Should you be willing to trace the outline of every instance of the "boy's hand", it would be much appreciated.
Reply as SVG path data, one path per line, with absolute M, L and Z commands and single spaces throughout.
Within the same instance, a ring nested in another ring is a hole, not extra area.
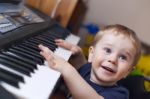
M 87 61 L 83 53 L 81 48 L 78 46 L 65 41 L 66 40 L 59 39 L 57 39 L 55 40 L 56 44 L 57 45 L 71 51 L 72 52 L 72 56 L 69 61 L 76 69 L 80 68 L 81 66 L 87 62 Z
M 55 41 L 56 45 L 57 45 L 71 51 L 73 55 L 77 55 L 81 53 L 82 53 L 82 49 L 78 46 L 65 41 L 66 40 L 60 39 L 56 39 Z
M 69 63 L 62 58 L 55 55 L 54 54 L 48 47 L 41 45 L 39 45 L 40 50 L 41 50 L 40 54 L 45 58 L 48 63 L 49 66 L 53 69 L 58 71 L 62 73 L 65 68 L 66 67 L 71 64 L 69 64 Z

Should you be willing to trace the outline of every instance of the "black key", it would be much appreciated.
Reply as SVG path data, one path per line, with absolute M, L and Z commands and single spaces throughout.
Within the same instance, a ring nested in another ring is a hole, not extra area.
M 8 75 L 14 78 L 19 81 L 24 83 L 24 78 L 21 76 L 8 71 L 4 69 L 0 68 L 0 72 L 6 73 Z
M 21 45 L 18 45 L 18 47 L 20 47 L 24 49 L 32 52 L 37 54 L 41 56 L 39 52 L 39 51 L 33 49 L 29 47 Z
M 36 37 L 40 37 L 50 41 L 54 43 L 56 42 L 54 41 L 56 38 L 44 35 L 39 35 Z
M 27 69 L 23 67 L 19 66 L 16 64 L 1 58 L 0 59 L 0 64 L 1 64 L 15 70 L 28 76 L 30 76 L 30 71 Z
M 44 62 L 44 61 L 35 57 L 25 53 L 15 50 L 10 48 L 8 51 L 10 52 L 18 55 L 29 59 L 36 62 L 38 64 L 43 64 Z
M 56 49 L 57 47 L 57 46 L 54 42 L 53 40 L 53 42 L 49 40 L 45 39 L 41 37 L 34 37 L 34 39 L 37 39 L 47 43 L 54 46 Z
M 46 42 L 35 38 L 32 38 L 27 41 L 32 42 L 39 45 L 39 44 L 43 44 L 48 47 L 53 51 L 54 51 L 56 47 L 52 44 L 50 44 Z
M 20 46 L 16 46 L 26 51 L 23 52 L 27 52 L 27 53 L 39 58 L 41 59 L 39 60 L 44 60 L 44 57 L 40 55 L 40 52 L 29 47 L 21 45 L 18 45 Z
M 33 56 L 42 60 L 44 58 L 39 54 L 37 54 L 29 50 L 27 50 L 23 48 L 16 46 L 11 47 L 16 50 L 21 51 L 32 56 Z
M 19 88 L 19 84 L 18 86 L 19 81 L 14 78 L 6 73 L 4 72 L 0 69 L 0 81 L 3 81 L 15 87 Z
M 37 44 L 27 41 L 26 41 L 21 44 L 21 45 L 29 47 L 39 52 L 40 52 L 40 49 L 39 49 Z
M 38 44 L 36 45 L 42 44 L 46 46 L 52 50 L 53 51 L 54 51 L 56 47 L 54 47 L 54 46 L 40 40 L 34 39 L 28 39 L 28 41 L 33 43 Z
M 17 55 L 9 52 L 2 52 L 3 54 L 9 57 L 11 57 L 26 63 L 30 64 L 30 66 L 35 67 L 33 68 L 37 69 L 36 63 L 28 59 Z
M 0 53 L 0 58 L 2 58 L 12 62 L 18 65 L 19 66 L 26 68 L 32 72 L 33 72 L 34 68 L 31 66 L 28 65 L 30 64 L 27 64 L 21 61 L 14 58 L 10 57 L 7 56 L 2 53 Z

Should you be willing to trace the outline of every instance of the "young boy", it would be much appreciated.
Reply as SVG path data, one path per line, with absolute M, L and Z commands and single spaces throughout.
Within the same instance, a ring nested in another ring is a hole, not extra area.
M 70 91 L 73 98 L 76 99 L 128 99 L 128 91 L 124 88 L 116 84 L 121 79 L 126 77 L 133 69 L 139 59 L 141 53 L 140 42 L 136 35 L 133 31 L 126 27 L 121 25 L 109 25 L 103 29 L 99 32 L 96 35 L 92 45 L 89 49 L 89 52 L 88 63 L 84 65 L 79 69 L 79 74 L 78 72 L 73 66 L 63 59 L 59 57 L 54 55 L 52 51 L 51 51 L 46 47 L 42 45 L 38 45 L 41 50 L 40 54 L 46 59 L 50 67 L 55 70 L 59 71 L 62 75 L 65 82 Z M 56 44 L 72 51 L 74 56 L 78 59 L 77 65 L 78 64 L 83 64 L 87 62 L 83 56 L 82 51 L 79 47 L 68 43 L 64 41 L 59 39 L 60 40 L 56 40 Z

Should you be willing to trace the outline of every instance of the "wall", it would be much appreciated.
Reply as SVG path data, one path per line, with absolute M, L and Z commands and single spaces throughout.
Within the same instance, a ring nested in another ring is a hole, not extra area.
M 101 26 L 109 24 L 116 24 L 116 23 L 125 25 L 133 29 L 137 34 L 142 41 L 150 45 L 150 0 L 84 0 L 87 1 L 88 11 L 86 15 L 85 21 L 84 21 L 85 23 L 92 22 L 99 24 Z

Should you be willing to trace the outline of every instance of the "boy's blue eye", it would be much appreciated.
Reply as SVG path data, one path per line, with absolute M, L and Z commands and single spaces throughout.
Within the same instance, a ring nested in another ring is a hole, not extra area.
M 105 52 L 107 53 L 111 53 L 112 52 L 110 48 L 104 48 Z
M 127 56 L 123 55 L 120 55 L 120 59 L 123 60 L 127 60 Z

